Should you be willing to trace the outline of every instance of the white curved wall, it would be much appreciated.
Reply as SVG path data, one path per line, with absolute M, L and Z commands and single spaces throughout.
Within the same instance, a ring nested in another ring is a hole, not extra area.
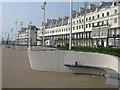
M 118 59 L 117 57 L 109 55 L 103 54 L 92 53 L 84 52 L 68 51 L 34 51 L 28 50 L 29 60 L 30 60 L 31 68 L 37 70 L 45 71 L 62 72 L 74 72 L 79 73 L 77 72 L 86 73 L 91 73 L 96 74 L 105 73 L 105 71 L 101 69 L 91 68 L 85 68 L 79 67 L 81 68 L 75 67 L 70 67 L 64 66 L 65 64 L 70 65 L 74 65 L 76 61 L 77 61 L 79 65 L 83 65 L 87 66 L 87 65 L 89 66 L 101 68 L 108 68 L 114 70 L 119 73 L 120 73 L 118 70 L 118 64 L 119 62 L 120 64 L 120 60 L 118 63 Z

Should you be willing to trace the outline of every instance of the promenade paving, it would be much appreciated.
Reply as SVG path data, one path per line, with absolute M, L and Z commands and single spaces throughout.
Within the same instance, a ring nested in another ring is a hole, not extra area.
M 105 85 L 105 82 L 106 78 L 102 76 L 94 76 L 93 78 L 93 75 L 79 75 L 68 73 L 63 73 L 47 72 L 43 72 L 35 70 L 32 70 L 30 67 L 30 65 L 28 57 L 27 51 L 19 50 L 14 50 L 3 48 L 2 53 L 2 87 L 5 88 L 110 88 L 110 86 Z

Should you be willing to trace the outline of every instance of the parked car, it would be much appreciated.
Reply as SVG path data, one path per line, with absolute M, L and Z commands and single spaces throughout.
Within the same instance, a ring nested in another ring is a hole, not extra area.
M 61 47 L 61 45 L 54 45 L 56 46 L 52 46 L 55 47 Z
M 120 48 L 120 47 L 113 45 L 111 45 L 107 47 L 111 48 Z
M 87 47 L 97 47 L 95 48 L 100 47 L 105 47 L 101 45 L 90 45 Z
M 90 45 L 87 47 L 96 47 L 97 49 L 97 45 Z

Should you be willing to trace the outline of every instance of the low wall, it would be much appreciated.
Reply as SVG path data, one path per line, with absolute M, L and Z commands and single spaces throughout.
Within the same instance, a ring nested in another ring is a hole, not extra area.
M 18 50 L 27 50 L 28 48 L 28 46 L 15 46 L 15 49 Z
M 57 48 L 53 48 L 41 46 L 32 46 L 31 49 L 34 50 L 47 50 L 52 49 L 50 50 L 55 50 Z
M 95 74 L 99 75 L 102 74 L 106 74 L 105 70 L 110 69 L 115 71 L 116 72 L 120 73 L 118 70 L 118 58 L 114 56 L 103 54 L 94 53 L 86 52 L 67 51 L 34 51 L 28 50 L 28 53 L 31 66 L 32 69 L 44 71 L 61 72 L 65 72 L 80 73 L 84 73 Z M 78 67 L 75 67 L 75 62 L 79 63 L 77 64 L 82 66 Z M 67 65 L 69 66 L 64 66 Z M 87 68 L 90 67 L 92 68 Z M 119 62 L 120 64 L 120 61 Z
M 10 45 L 10 49 L 15 49 L 15 45 Z
M 10 48 L 10 45 L 3 45 L 4 48 Z

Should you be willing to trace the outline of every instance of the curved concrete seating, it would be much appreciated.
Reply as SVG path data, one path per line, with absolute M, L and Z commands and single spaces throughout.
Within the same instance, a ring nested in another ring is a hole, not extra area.
M 28 48 L 28 46 L 15 46 L 15 49 L 18 50 L 27 50 Z

